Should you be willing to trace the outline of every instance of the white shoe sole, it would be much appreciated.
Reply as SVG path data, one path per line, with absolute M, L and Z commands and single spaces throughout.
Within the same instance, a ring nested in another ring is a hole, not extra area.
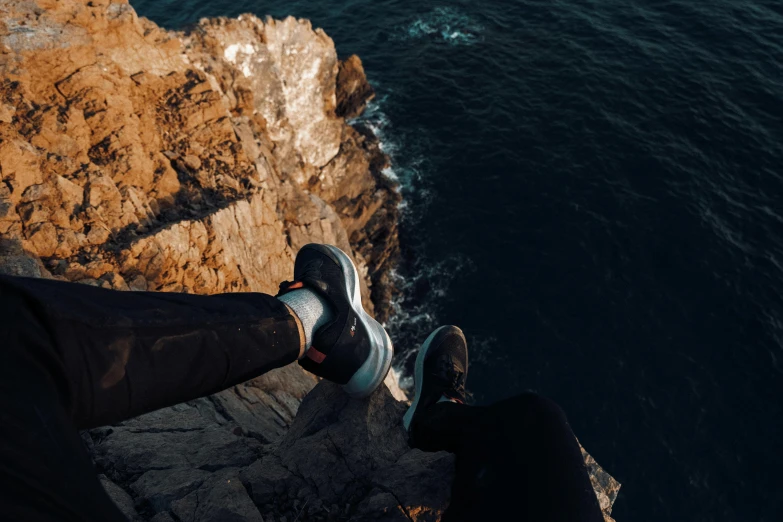
M 453 327 L 447 325 L 439 328 L 432 332 L 427 338 L 422 345 L 417 356 L 414 375 L 415 391 L 414 399 L 411 405 L 403 417 L 403 425 L 407 432 L 410 430 L 410 426 L 418 406 L 421 395 L 422 388 L 424 364 L 428 351 L 431 346 L 432 342 L 441 330 Z
M 358 273 L 355 266 L 349 257 L 340 249 L 331 245 L 324 245 L 337 259 L 345 275 L 347 290 L 351 300 L 350 306 L 359 318 L 369 335 L 371 347 L 369 357 L 343 388 L 350 396 L 357 398 L 367 397 L 379 387 L 383 382 L 390 369 L 393 355 L 393 345 L 384 328 L 373 318 L 366 313 L 362 305 Z

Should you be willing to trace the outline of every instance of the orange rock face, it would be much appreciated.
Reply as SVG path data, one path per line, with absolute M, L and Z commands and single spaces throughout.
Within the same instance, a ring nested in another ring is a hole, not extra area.
M 380 173 L 387 161 L 373 140 L 361 136 L 336 114 L 339 64 L 331 38 L 305 20 L 263 21 L 247 14 L 237 19 L 204 20 L 189 34 L 168 32 L 140 18 L 125 1 L 10 1 L 0 7 L 0 235 L 20 242 L 26 251 L 41 258 L 52 276 L 110 287 L 142 286 L 148 289 L 208 293 L 245 290 L 273 292 L 279 280 L 289 277 L 296 248 L 312 240 L 333 243 L 352 253 L 364 275 L 363 293 L 367 306 L 384 301 L 390 291 L 381 285 L 398 252 L 396 230 L 398 193 Z M 350 76 L 352 93 L 361 81 L 371 93 L 363 74 Z M 354 112 L 362 109 L 367 99 L 353 94 Z M 377 310 L 382 317 L 389 311 L 386 304 Z

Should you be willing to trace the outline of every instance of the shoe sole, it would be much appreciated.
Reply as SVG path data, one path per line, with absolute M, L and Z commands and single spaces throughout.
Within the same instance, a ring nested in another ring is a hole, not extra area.
M 323 245 L 336 259 L 345 274 L 346 289 L 351 302 L 350 306 L 359 318 L 369 335 L 371 348 L 369 357 L 343 388 L 350 396 L 357 398 L 367 397 L 382 384 L 391 367 L 393 352 L 393 346 L 391 340 L 383 327 L 376 320 L 366 313 L 362 305 L 358 273 L 352 260 L 340 249 L 331 245 Z
M 410 425 L 414 416 L 420 400 L 423 383 L 423 378 L 424 364 L 427 354 L 435 339 L 442 332 L 451 329 L 456 329 L 463 335 L 461 330 L 455 326 L 447 325 L 439 328 L 432 332 L 422 344 L 416 359 L 414 375 L 415 391 L 414 399 L 411 405 L 403 417 L 403 424 L 407 432 L 410 430 Z

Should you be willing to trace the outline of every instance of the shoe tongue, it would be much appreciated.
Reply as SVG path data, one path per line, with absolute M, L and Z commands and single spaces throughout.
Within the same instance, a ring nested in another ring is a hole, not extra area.
M 319 279 L 310 278 L 305 276 L 300 280 L 304 288 L 309 289 L 317 293 L 331 302 L 334 300 L 329 294 L 329 288 L 327 284 L 323 281 Z
M 295 266 L 295 276 L 298 280 L 313 279 L 319 279 L 323 276 L 321 272 L 324 265 L 324 260 L 319 257 L 312 257 L 308 259 L 297 259 Z

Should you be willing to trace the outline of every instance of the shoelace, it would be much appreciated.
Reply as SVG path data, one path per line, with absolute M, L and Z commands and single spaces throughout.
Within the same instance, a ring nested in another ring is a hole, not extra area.
M 447 388 L 448 392 L 452 392 L 458 394 L 458 397 L 453 397 L 461 400 L 461 398 L 465 396 L 465 376 L 464 372 L 457 370 L 454 363 L 451 355 L 448 355 L 448 361 L 441 359 L 438 362 L 437 371 L 437 375 L 442 385 Z

